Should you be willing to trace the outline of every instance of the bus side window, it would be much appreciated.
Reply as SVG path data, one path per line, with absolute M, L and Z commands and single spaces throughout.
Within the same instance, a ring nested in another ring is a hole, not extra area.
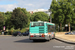
M 46 26 L 48 27 L 48 32 L 55 32 L 55 26 L 51 25 Z
M 54 29 L 55 31 L 55 27 L 52 25 L 50 25 L 50 30 L 51 32 L 55 32 Z
M 50 32 L 50 25 L 48 25 L 48 32 Z

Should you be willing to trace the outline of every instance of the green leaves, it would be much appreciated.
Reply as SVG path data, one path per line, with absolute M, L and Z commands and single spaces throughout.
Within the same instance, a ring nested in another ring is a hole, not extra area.
M 15 28 L 16 29 L 20 28 L 20 29 L 25 27 L 28 23 L 29 22 L 28 19 L 28 11 L 27 13 L 26 9 L 22 8 L 15 8 L 13 11 L 11 18 L 11 22 L 12 22 Z
M 4 19 L 4 17 L 0 11 L 0 30 L 3 29 Z
M 73 10 L 74 8 L 73 8 L 74 6 L 73 5 L 75 5 L 74 3 L 73 0 L 57 0 L 57 1 L 56 0 L 52 0 L 52 3 L 50 8 L 52 12 L 52 17 L 54 19 L 55 18 L 54 23 L 56 23 L 56 20 L 58 19 L 59 23 L 63 23 L 63 22 L 66 22 L 69 23 L 69 22 L 72 22 Z M 64 19 L 66 20 L 64 21 Z M 57 18 L 56 17 L 57 16 Z M 72 4 L 73 4 L 73 5 Z M 57 6 L 56 6 L 57 5 Z
M 32 21 L 40 21 L 38 20 L 44 21 L 48 21 L 49 16 L 47 16 L 49 15 L 43 12 L 36 12 L 34 13 L 33 13 L 30 19 Z
M 64 24 L 68 24 L 69 23 L 69 24 L 75 21 L 75 20 L 74 20 L 75 18 L 74 17 L 75 17 L 74 13 L 75 13 L 75 0 L 57 0 L 57 1 L 56 0 L 52 0 L 52 3 L 50 8 L 52 12 L 52 15 L 51 15 L 53 19 L 52 20 L 53 20 L 53 23 L 56 23 L 56 24 L 63 24 L 64 23 Z M 56 21 L 58 21 L 56 22 Z M 57 5 L 57 6 L 56 5 Z M 74 18 L 74 19 L 73 19 Z M 74 23 L 75 24 L 75 23 Z

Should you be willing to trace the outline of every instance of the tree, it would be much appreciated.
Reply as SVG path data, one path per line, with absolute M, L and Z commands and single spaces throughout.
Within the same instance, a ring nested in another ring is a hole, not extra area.
M 72 14 L 72 20 L 71 24 L 73 29 L 75 29 L 75 0 L 73 0 L 71 1 L 73 9 Z
M 65 15 L 64 17 L 63 10 L 63 2 L 64 1 L 60 0 L 55 1 L 57 0 L 52 0 L 52 5 L 51 3 L 50 9 L 52 12 L 51 16 L 52 16 L 53 23 L 58 24 L 60 27 L 60 31 L 62 31 L 62 24 L 64 21 Z
M 4 17 L 0 11 L 0 30 L 2 30 L 3 29 Z
M 28 17 L 28 22 L 26 26 L 27 27 L 29 27 L 30 21 L 30 13 L 26 11 L 26 9 L 25 8 L 21 8 L 22 12 Z
M 12 14 L 13 13 L 8 11 L 6 12 L 5 13 L 5 19 L 6 17 L 5 22 L 6 29 L 11 29 L 13 26 L 13 24 L 12 24 L 10 19 Z
M 52 0 L 52 3 L 50 8 L 52 12 L 53 22 L 57 24 L 59 24 L 59 22 L 62 29 L 62 24 L 64 23 L 65 24 L 69 24 L 69 32 L 70 30 L 70 23 L 72 22 L 73 10 L 72 4 L 72 0 L 59 0 L 55 1 L 57 0 Z M 56 18 L 56 16 L 57 16 L 57 17 Z M 57 21 L 57 22 L 56 23 L 56 21 Z
M 22 9 L 20 8 L 15 8 L 13 11 L 11 18 L 11 22 L 12 22 L 15 28 L 16 29 L 20 28 L 21 29 L 25 27 L 28 23 L 28 19 L 27 15 L 23 12 L 24 10 L 22 12 Z M 26 11 L 27 10 L 25 10 L 25 11 Z
M 67 2 L 67 0 L 65 1 L 66 13 L 64 14 L 65 16 L 65 22 L 68 24 L 69 28 L 69 33 L 70 31 L 70 23 L 72 22 L 73 14 L 73 9 L 72 2 L 68 0 Z
M 30 20 L 33 21 L 40 21 L 38 20 L 44 21 L 48 21 L 49 17 L 48 14 L 47 14 L 43 12 L 36 12 L 32 14 Z

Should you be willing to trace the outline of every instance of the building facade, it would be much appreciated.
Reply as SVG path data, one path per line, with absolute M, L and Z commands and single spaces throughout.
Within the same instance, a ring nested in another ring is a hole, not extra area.
M 37 9 L 32 11 L 27 11 L 32 14 L 36 12 L 44 12 L 48 14 L 50 17 L 51 12 L 48 11 L 50 10 L 41 9 Z

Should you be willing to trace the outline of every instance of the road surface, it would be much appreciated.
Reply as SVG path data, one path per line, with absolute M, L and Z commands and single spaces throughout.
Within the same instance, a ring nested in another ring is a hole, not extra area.
M 47 40 L 46 42 L 44 41 L 32 42 L 34 41 L 27 39 L 30 37 L 26 36 L 20 37 L 19 36 L 15 37 L 9 36 L 0 36 L 0 50 L 75 50 L 75 44 L 71 44 L 65 43 L 55 39 L 48 42 Z

